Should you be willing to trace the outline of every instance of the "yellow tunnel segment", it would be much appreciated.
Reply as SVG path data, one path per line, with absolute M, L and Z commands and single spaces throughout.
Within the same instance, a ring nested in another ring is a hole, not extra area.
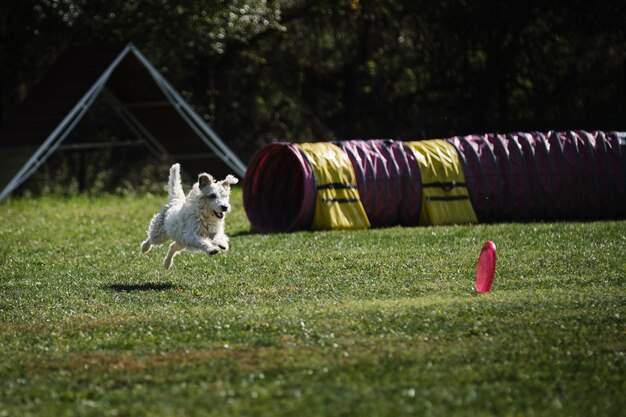
M 418 162 L 422 179 L 422 200 L 419 221 L 419 225 L 433 225 L 456 224 L 477 223 L 477 218 L 471 203 L 465 181 L 465 175 L 456 150 L 454 146 L 443 140 L 435 139 L 421 141 L 407 142 L 408 146 L 414 153 Z
M 313 169 L 316 181 L 317 191 L 314 215 L 311 228 L 316 230 L 339 229 L 364 229 L 369 228 L 370 224 L 360 198 L 357 186 L 356 176 L 351 162 L 347 154 L 339 147 L 331 143 L 319 142 L 296 144 L 306 156 Z

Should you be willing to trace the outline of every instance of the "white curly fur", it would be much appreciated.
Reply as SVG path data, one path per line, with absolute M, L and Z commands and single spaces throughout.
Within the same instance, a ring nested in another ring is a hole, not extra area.
M 170 169 L 168 185 L 168 201 L 157 214 L 152 217 L 147 233 L 148 237 L 141 245 L 141 252 L 146 253 L 153 246 L 161 245 L 169 240 L 173 240 L 162 265 L 167 269 L 171 267 L 175 255 L 183 250 L 200 251 L 210 255 L 229 249 L 229 240 L 224 231 L 225 217 L 231 208 L 229 200 L 231 190 L 230 186 L 239 182 L 236 177 L 229 175 L 222 181 L 217 181 L 210 175 L 203 173 L 198 176 L 198 181 L 193 186 L 186 197 L 182 189 L 179 164 L 174 164 Z

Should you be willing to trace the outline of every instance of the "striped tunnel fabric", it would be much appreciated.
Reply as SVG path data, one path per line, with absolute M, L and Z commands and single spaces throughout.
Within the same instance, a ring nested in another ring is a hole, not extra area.
M 332 229 L 358 229 L 369 228 L 370 224 L 360 199 L 353 167 L 345 152 L 341 148 L 331 143 L 320 142 L 316 143 L 305 143 L 297 145 L 303 152 L 313 169 L 316 185 L 316 199 L 311 228 L 315 230 Z
M 420 182 L 420 170 L 414 153 L 404 142 L 388 140 L 351 140 L 337 143 L 348 155 L 356 173 L 359 194 L 368 217 L 373 227 L 381 227 L 397 225 L 410 226 L 416 225 L 420 210 L 421 193 Z
M 434 225 L 453 224 L 476 223 L 477 219 L 470 200 L 463 169 L 458 155 L 454 147 L 444 140 L 428 140 L 417 142 L 408 142 L 408 145 L 416 154 L 422 176 L 422 200 L 421 213 L 419 219 L 419 225 Z
M 549 220 L 582 220 L 626 218 L 626 132 L 578 131 L 551 131 L 457 136 L 441 140 L 406 142 L 391 140 L 356 140 L 301 144 L 273 143 L 259 150 L 250 161 L 244 181 L 244 206 L 253 228 L 261 233 L 282 232 L 305 229 L 383 227 L 396 225 L 413 226 L 421 224 Z M 319 221 L 321 210 L 344 205 L 361 207 L 366 217 L 348 216 L 336 224 Z M 339 174 L 329 171 L 325 179 L 313 166 L 323 161 L 330 166 L 341 166 L 342 175 L 349 171 L 350 179 L 334 178 Z M 443 215 L 442 207 L 453 207 L 458 203 L 465 204 L 464 209 Z M 449 167 L 433 165 L 433 161 L 446 162 Z

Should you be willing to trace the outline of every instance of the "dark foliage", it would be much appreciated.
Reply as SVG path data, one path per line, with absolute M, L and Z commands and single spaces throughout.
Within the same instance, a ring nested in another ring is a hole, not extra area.
M 0 89 L 2 119 L 6 119 L 55 59 L 67 47 L 80 44 L 134 42 L 245 160 L 261 145 L 273 140 L 304 141 L 337 138 L 367 138 L 386 137 L 412 139 L 491 131 L 569 129 L 626 130 L 626 46 L 625 37 L 626 7 L 622 0 L 589 1 L 526 1 L 398 0 L 381 2 L 352 0 L 219 1 L 169 0 L 20 0 L 0 4 L 0 66 L 4 72 Z

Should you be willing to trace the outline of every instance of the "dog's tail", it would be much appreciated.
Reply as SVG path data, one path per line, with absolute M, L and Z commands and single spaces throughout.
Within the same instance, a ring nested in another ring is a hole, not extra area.
M 170 169 L 169 179 L 168 186 L 168 199 L 170 203 L 176 200 L 184 200 L 185 198 L 184 192 L 181 185 L 180 166 L 177 162 L 176 164 L 172 165 Z

